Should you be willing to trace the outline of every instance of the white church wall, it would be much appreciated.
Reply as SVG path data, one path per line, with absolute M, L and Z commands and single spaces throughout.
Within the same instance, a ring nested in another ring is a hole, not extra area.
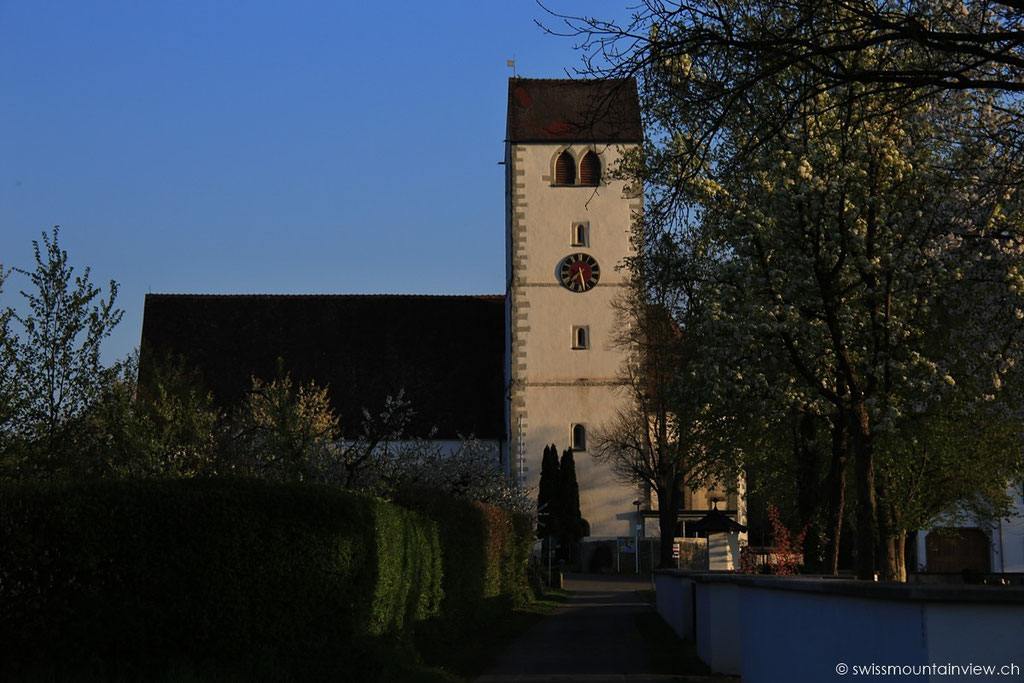
M 619 145 L 572 145 L 534 144 L 513 144 L 516 171 L 523 171 L 518 177 L 529 201 L 519 206 L 529 226 L 531 217 L 541 219 L 545 226 L 531 226 L 528 248 L 534 254 L 556 254 L 572 250 L 572 224 L 580 221 L 589 223 L 589 244 L 584 248 L 597 258 L 611 259 L 610 265 L 615 265 L 631 248 L 631 208 L 629 200 L 623 201 L 626 187 L 624 181 L 610 178 L 609 169 L 617 163 L 626 147 Z M 598 150 L 604 170 L 601 186 L 556 186 L 552 184 L 551 161 L 562 150 L 567 149 L 578 158 L 585 149 Z M 531 259 L 519 269 L 520 275 L 532 281 L 554 282 L 553 264 Z M 602 276 L 618 277 L 622 275 L 602 270 Z
M 428 448 L 435 448 L 445 455 L 451 455 L 456 453 L 462 448 L 464 441 L 455 439 L 424 439 L 420 440 L 410 439 L 401 439 L 384 442 L 378 446 L 379 451 L 385 449 L 389 452 L 400 454 L 425 444 Z M 503 441 L 496 439 L 475 439 L 482 447 L 494 453 L 495 467 L 499 466 L 501 456 L 505 449 Z
M 617 397 L 611 387 L 566 386 L 562 387 L 526 387 L 525 395 L 530 412 L 530 428 L 525 439 L 525 456 L 529 469 L 527 480 L 530 487 L 534 488 L 539 484 L 540 468 L 544 446 L 554 443 L 560 454 L 569 446 L 572 423 L 585 420 L 591 434 L 596 427 L 611 419 L 618 405 Z M 637 497 L 637 490 L 616 480 L 608 465 L 595 461 L 588 444 L 588 450 L 573 453 L 580 493 L 581 514 L 591 526 L 591 536 L 631 536 L 635 534 L 636 512 L 633 502 Z M 534 414 L 541 416 L 537 421 L 532 418 Z
M 999 560 L 1003 572 L 1024 573 L 1024 496 L 1019 485 L 1013 493 L 1016 504 L 1014 514 L 1008 519 L 999 521 L 994 531 L 1001 553 Z

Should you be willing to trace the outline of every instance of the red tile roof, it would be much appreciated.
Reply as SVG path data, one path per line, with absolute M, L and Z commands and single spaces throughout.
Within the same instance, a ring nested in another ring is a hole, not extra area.
M 644 138 L 635 79 L 598 80 L 541 79 L 509 78 L 507 139 L 512 142 L 640 142 Z
M 436 428 L 436 438 L 455 438 L 460 435 L 491 439 L 504 439 L 504 297 L 496 296 L 354 295 L 194 295 L 148 294 L 145 299 L 141 365 L 168 354 L 179 355 L 198 368 L 207 387 L 223 407 L 231 407 L 243 397 L 254 376 L 272 379 L 279 356 L 294 380 L 326 386 L 347 435 L 359 429 L 363 408 L 378 410 L 386 396 L 403 391 L 416 412 L 408 431 L 411 436 L 426 436 Z

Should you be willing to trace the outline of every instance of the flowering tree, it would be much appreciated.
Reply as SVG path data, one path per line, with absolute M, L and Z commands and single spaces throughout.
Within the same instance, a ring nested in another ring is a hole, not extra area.
M 937 121 L 934 104 L 906 104 L 893 113 L 888 103 L 865 98 L 858 107 L 828 106 L 827 97 L 820 97 L 824 114 L 807 115 L 787 136 L 750 163 L 736 182 L 717 182 L 703 189 L 709 209 L 701 224 L 706 236 L 728 250 L 716 291 L 718 323 L 746 344 L 759 344 L 789 368 L 790 383 L 780 386 L 778 406 L 808 404 L 821 414 L 834 413 L 853 438 L 858 496 L 858 552 L 865 577 L 875 551 L 873 532 L 877 525 L 882 576 L 898 578 L 905 531 L 894 518 L 892 466 L 875 473 L 877 435 L 900 432 L 913 415 L 939 414 L 954 402 L 950 394 L 958 392 L 961 416 L 982 408 L 974 399 L 997 390 L 965 381 L 958 389 L 955 375 L 997 377 L 1006 361 L 1020 356 L 1019 325 L 996 321 L 985 309 L 1024 306 L 1017 278 L 1022 244 L 1015 198 L 988 194 L 1017 165 L 1014 160 L 989 157 L 989 176 L 964 177 L 963 169 L 975 169 L 985 146 L 969 135 L 961 135 Z M 1016 460 L 1004 448 L 994 454 L 988 474 L 1006 483 Z M 955 109 L 956 97 L 941 114 L 967 129 L 975 112 Z M 760 378 L 758 369 L 734 365 L 733 377 Z M 963 492 L 943 486 L 947 507 L 956 506 Z M 952 320 L 945 313 L 952 306 L 973 309 Z M 972 278 L 977 263 L 985 264 L 985 277 Z M 966 347 L 953 341 L 976 340 Z
M 510 511 L 532 516 L 536 510 L 536 504 L 502 468 L 497 450 L 491 445 L 474 438 L 465 438 L 455 449 L 427 439 L 413 439 L 400 441 L 377 450 L 363 480 L 365 486 L 380 495 L 391 495 L 404 488 L 420 488 L 439 492 L 456 497 L 492 504 Z
M 73 444 L 92 476 L 137 477 L 184 477 L 213 474 L 218 471 L 219 457 L 218 436 L 221 432 L 222 414 L 215 406 L 212 394 L 202 389 L 197 374 L 187 367 L 181 359 L 149 360 L 142 382 L 138 376 L 138 355 L 133 356 L 109 369 L 107 381 L 96 399 L 88 406 L 73 436 Z
M 240 430 L 236 443 L 241 459 L 237 464 L 243 472 L 271 479 L 302 481 L 314 481 L 323 476 L 323 464 L 328 458 L 328 452 L 337 436 L 338 420 L 331 407 L 326 390 L 311 383 L 296 387 L 279 360 L 277 376 L 268 383 L 253 376 L 252 386 L 239 413 L 238 419 Z
M 1021 16 L 1012 3 L 850 2 L 777 3 L 704 0 L 696 2 L 643 3 L 626 29 L 600 20 L 569 19 L 569 32 L 583 37 L 591 74 L 639 77 L 649 139 L 627 170 L 646 183 L 645 220 L 660 224 L 712 264 L 705 297 L 710 307 L 707 351 L 700 381 L 711 383 L 716 396 L 746 402 L 752 424 L 771 429 L 800 414 L 828 424 L 833 436 L 833 467 L 838 476 L 845 468 L 841 455 L 852 451 L 857 494 L 857 552 L 859 577 L 899 578 L 906 526 L 927 489 L 929 510 L 955 510 L 979 491 L 979 478 L 952 475 L 969 456 L 990 481 L 1003 483 L 1020 473 L 1018 435 L 1010 425 L 1020 424 L 1015 362 L 1021 357 L 1022 261 L 1021 162 Z M 954 438 L 921 437 L 921 425 L 963 418 L 980 427 Z M 969 452 L 995 442 L 998 449 Z
M 985 488 L 979 478 L 953 475 L 969 456 L 986 481 L 1004 482 L 1020 473 L 1018 433 L 1005 425 L 1020 424 L 1015 363 L 1021 358 L 1022 261 L 1021 142 L 1020 14 L 988 3 L 901 3 L 886 5 L 841 2 L 778 4 L 716 1 L 643 4 L 629 29 L 593 20 L 569 21 L 592 51 L 591 74 L 639 76 L 649 139 L 625 170 L 646 183 L 645 222 L 664 227 L 675 241 L 710 263 L 704 286 L 707 340 L 697 380 L 713 387 L 713 403 L 745 404 L 754 427 L 771 429 L 806 414 L 830 428 L 833 438 L 833 490 L 841 491 L 845 452 L 852 452 L 857 495 L 857 552 L 859 577 L 900 578 L 906 528 L 930 515 L 953 512 Z M 950 438 L 923 437 L 922 426 L 966 419 L 976 427 Z M 842 498 L 833 494 L 829 528 L 837 534 Z M 982 56 L 1002 39 L 997 55 Z

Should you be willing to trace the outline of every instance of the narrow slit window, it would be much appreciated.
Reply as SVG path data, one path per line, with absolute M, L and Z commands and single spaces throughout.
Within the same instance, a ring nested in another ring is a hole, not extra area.
M 586 451 L 586 427 L 582 424 L 576 424 L 572 426 L 572 447 L 573 451 Z
M 576 350 L 584 349 L 588 349 L 590 344 L 589 333 L 589 326 L 573 326 L 572 331 L 572 348 Z
M 601 177 L 601 164 L 598 155 L 592 150 L 585 154 L 580 164 L 580 184 L 583 185 L 595 186 L 599 185 Z
M 575 184 L 576 177 L 575 166 L 575 161 L 572 155 L 566 150 L 561 153 L 556 160 L 555 169 L 555 184 L 562 185 L 571 185 Z

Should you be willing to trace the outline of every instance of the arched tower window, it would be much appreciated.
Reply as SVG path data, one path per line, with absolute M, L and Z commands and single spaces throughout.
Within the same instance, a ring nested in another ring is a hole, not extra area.
M 601 176 L 601 164 L 598 155 L 592 150 L 585 154 L 580 164 L 580 184 L 585 185 L 595 186 L 599 185 Z
M 572 227 L 571 246 L 588 246 L 588 224 L 585 222 L 572 223 Z
M 575 160 L 568 150 L 565 150 L 557 157 L 555 165 L 555 183 L 561 185 L 570 185 L 575 184 L 576 177 L 575 168 Z
M 572 349 L 588 349 L 590 345 L 589 334 L 589 326 L 572 326 Z
M 586 451 L 586 427 L 582 424 L 575 424 L 572 428 L 572 447 L 573 451 Z

